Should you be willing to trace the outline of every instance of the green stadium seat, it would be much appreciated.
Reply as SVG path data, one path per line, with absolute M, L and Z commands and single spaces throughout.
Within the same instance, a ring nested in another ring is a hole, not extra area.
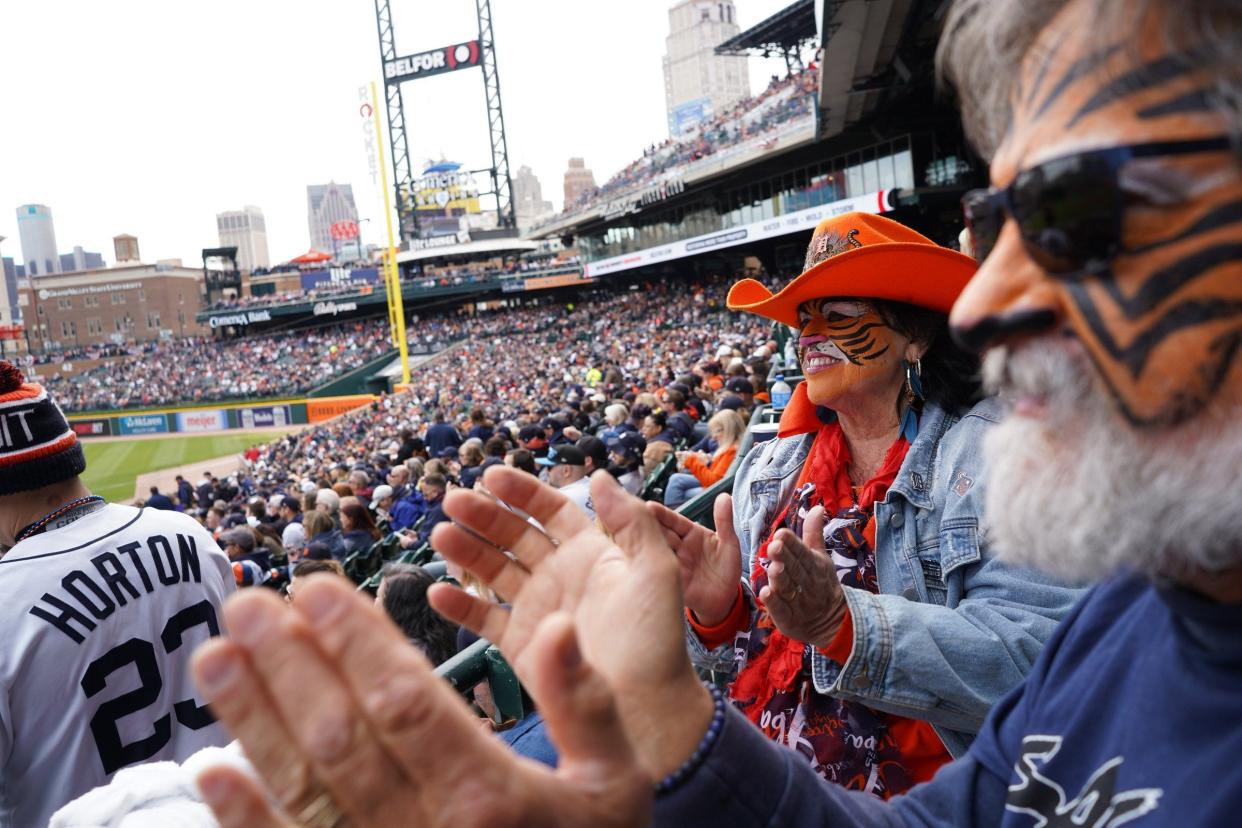
M 663 503 L 664 490 L 669 479 L 676 470 L 676 457 L 674 453 L 670 453 L 665 459 L 661 461 L 645 480 L 640 490 L 639 495 L 642 500 L 655 500 Z

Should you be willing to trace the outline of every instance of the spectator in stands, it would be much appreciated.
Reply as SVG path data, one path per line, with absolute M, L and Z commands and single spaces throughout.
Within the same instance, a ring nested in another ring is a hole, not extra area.
M 332 559 L 323 560 L 317 559 L 301 561 L 292 568 L 290 579 L 285 589 L 285 598 L 292 603 L 295 599 L 295 594 L 305 583 L 309 576 L 319 573 L 330 573 L 345 578 L 344 568 L 339 561 Z
M 628 421 L 629 411 L 625 405 L 620 403 L 613 403 L 605 407 L 605 427 L 596 435 L 607 444 L 611 440 L 620 435 L 621 431 L 629 430 L 636 431 L 635 427 Z
M 484 458 L 480 474 L 488 468 L 494 465 L 503 464 L 505 456 L 508 450 L 510 443 L 506 438 L 498 433 L 487 440 L 484 445 Z
M 330 488 L 322 488 L 317 491 L 315 499 L 316 509 L 326 514 L 336 523 L 338 519 L 341 497 L 337 492 Z
M 735 411 L 723 410 L 714 414 L 708 423 L 709 436 L 716 441 L 717 448 L 710 454 L 685 451 L 676 453 L 679 466 L 685 471 L 676 473 L 669 479 L 665 492 L 665 505 L 674 508 L 699 495 L 706 488 L 724 478 L 737 456 L 737 451 L 747 425 Z
M 495 433 L 495 425 L 487 416 L 482 408 L 473 408 L 470 414 L 470 428 L 466 435 L 467 439 L 476 439 L 485 442 Z
M 530 451 L 524 448 L 520 448 L 508 452 L 505 457 L 505 464 L 537 477 L 539 473 L 539 469 L 537 464 L 535 455 Z
M 204 515 L 208 509 L 213 505 L 214 497 L 214 482 L 211 472 L 207 471 L 203 473 L 203 478 L 197 483 L 196 492 L 199 508 Z
M 667 416 L 662 410 L 649 413 L 643 421 L 640 433 L 645 440 L 647 446 L 642 467 L 644 477 L 648 476 L 675 450 L 675 446 L 681 442 L 678 437 L 667 425 Z
M 340 530 L 336 527 L 326 511 L 318 509 L 305 514 L 303 521 L 308 549 L 313 544 L 317 544 L 325 548 L 334 560 L 342 560 L 347 556 Z
M 364 501 L 369 500 L 372 496 L 372 489 L 370 485 L 370 478 L 366 471 L 356 468 L 348 475 L 348 484 L 353 495 Z
M 370 508 L 374 514 L 377 525 L 382 522 L 390 520 L 389 512 L 393 504 L 393 491 L 392 487 L 385 484 L 378 486 L 373 490 Z
M 397 464 L 403 463 L 420 452 L 423 448 L 423 442 L 417 438 L 412 430 L 408 429 L 403 429 L 399 435 L 401 442 L 396 457 Z
M 443 501 L 447 488 L 447 481 L 443 475 L 432 473 L 425 473 L 419 482 L 419 490 L 426 504 L 426 514 L 418 534 L 418 546 L 428 542 L 432 529 L 437 525 L 447 519 L 443 510 Z
M 472 488 L 475 482 L 481 474 L 483 469 L 484 453 L 482 448 L 475 438 L 469 438 L 457 452 L 460 465 L 459 478 L 462 488 Z
M 432 425 L 428 427 L 424 439 L 430 457 L 441 457 L 445 449 L 457 449 L 463 441 L 456 428 L 445 420 L 445 412 L 437 407 L 432 414 Z
M 948 335 L 946 312 L 975 269 L 973 262 L 884 217 L 850 213 L 821 221 L 809 245 L 805 272 L 775 295 L 754 280 L 742 280 L 730 292 L 729 305 L 800 329 L 799 357 L 805 376 L 781 418 L 780 436 L 749 453 L 737 472 L 734 501 L 722 495 L 715 514 L 718 536 L 663 507 L 657 510 L 663 525 L 681 538 L 677 555 L 687 563 L 686 596 L 689 643 L 696 665 L 730 675 L 729 696 L 769 737 L 794 749 L 807 745 L 822 777 L 888 798 L 924 781 L 970 743 L 992 703 L 1021 680 L 1079 592 L 996 561 L 981 519 L 984 482 L 978 448 L 998 409 L 991 399 L 977 403 L 976 362 L 955 346 Z M 887 271 L 923 273 L 907 293 L 909 305 L 883 300 Z M 915 557 L 927 561 L 914 588 L 902 579 L 879 581 L 877 571 L 898 571 Z M 944 537 L 955 526 L 972 526 L 969 549 Z M 881 658 L 888 664 L 883 682 L 856 679 Z M 774 721 L 805 723 L 805 730 L 771 726 Z
M 282 498 L 279 513 L 280 518 L 285 524 L 281 531 L 281 543 L 287 550 L 291 547 L 301 547 L 305 540 L 305 533 L 302 527 L 302 516 L 301 503 L 296 497 L 287 495 Z M 294 526 L 299 527 L 295 530 L 290 528 Z
M 618 481 L 628 494 L 635 495 L 639 494 L 645 480 L 642 469 L 642 459 L 646 450 L 646 442 L 642 436 L 633 431 L 626 431 L 615 437 L 608 443 L 610 462 L 608 470 Z
M 543 427 L 532 424 L 524 426 L 519 430 L 518 443 L 521 448 L 528 451 L 537 458 L 546 456 L 548 447 L 548 438 Z
M 547 468 L 548 483 L 557 488 L 587 515 L 593 519 L 595 513 L 589 490 L 589 483 L 586 470 L 586 454 L 576 446 L 563 444 L 550 447 L 547 457 L 535 460 L 539 465 Z
M 608 468 L 609 463 L 607 446 L 603 441 L 596 437 L 589 435 L 579 437 L 575 445 L 584 452 L 586 463 L 586 476 L 588 477 L 596 471 Z
M 394 502 L 401 500 L 409 494 L 410 490 L 409 482 L 411 477 L 410 471 L 408 467 L 404 465 L 396 465 L 389 472 L 386 479 L 388 484 L 392 489 L 392 495 Z
M 381 534 L 368 510 L 355 499 L 352 498 L 342 504 L 340 512 L 342 539 L 346 555 L 367 550 L 381 538 Z
M 755 388 L 750 378 L 742 376 L 735 376 L 726 381 L 725 386 L 725 390 L 732 394 L 738 395 L 742 400 L 744 409 L 748 412 L 753 410 L 755 403 Z
M 146 506 L 150 508 L 171 511 L 176 509 L 171 498 L 159 492 L 158 487 L 151 485 L 149 496 L 146 501 Z
M 181 475 L 177 475 L 175 479 L 177 487 L 177 501 L 180 506 L 182 511 L 188 511 L 194 508 L 195 504 L 195 496 L 194 487 Z
M 396 492 L 392 495 L 393 501 L 388 510 L 388 515 L 391 531 L 397 532 L 411 528 L 426 515 L 429 509 L 429 505 L 421 489 L 421 476 L 419 485 L 413 488 L 405 488 L 406 495 L 398 500 Z M 404 467 L 399 467 L 404 471 Z
M 420 649 L 433 666 L 437 666 L 456 654 L 457 627 L 432 610 L 427 599 L 427 590 L 436 580 L 420 566 L 398 563 L 388 563 L 383 567 L 381 579 L 374 602 L 383 609 L 412 644 Z
M 219 540 L 221 534 L 224 530 L 223 522 L 225 515 L 224 510 L 212 505 L 206 512 L 204 520 L 204 524 L 206 529 L 211 532 L 213 537 Z
M 271 569 L 270 557 L 266 547 L 256 547 L 255 533 L 249 526 L 239 526 L 225 532 L 221 535 L 220 540 L 222 547 L 231 561 L 249 560 L 263 570 Z

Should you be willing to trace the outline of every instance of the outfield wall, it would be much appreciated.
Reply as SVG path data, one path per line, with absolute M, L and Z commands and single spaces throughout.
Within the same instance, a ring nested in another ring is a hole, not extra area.
M 289 399 L 249 403 L 222 404 L 212 407 L 191 407 L 145 410 L 140 412 L 105 415 L 68 415 L 69 424 L 79 436 L 92 437 L 183 433 L 187 434 L 314 424 L 328 420 L 380 399 L 374 395 L 362 394 L 345 396 Z

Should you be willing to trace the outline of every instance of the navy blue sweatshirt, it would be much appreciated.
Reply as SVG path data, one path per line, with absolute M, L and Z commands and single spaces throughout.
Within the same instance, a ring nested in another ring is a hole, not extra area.
M 1181 589 L 1156 587 L 1136 577 L 1113 580 L 1093 589 L 1049 641 L 1025 683 L 998 702 L 966 756 L 940 770 L 933 780 L 888 803 L 821 781 L 798 754 L 771 742 L 732 709 L 721 736 L 705 762 L 679 790 L 657 800 L 655 825 L 711 828 L 747 826 L 913 826 L 1038 828 L 1136 826 L 1234 826 L 1242 823 L 1242 605 L 1216 605 Z

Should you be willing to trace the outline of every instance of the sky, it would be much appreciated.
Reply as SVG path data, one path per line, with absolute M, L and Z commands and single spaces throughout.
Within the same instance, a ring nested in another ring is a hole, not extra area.
M 381 243 L 383 216 L 380 191 L 371 185 L 358 106 L 359 88 L 381 77 L 375 9 L 372 0 L 38 0 L 0 5 L 0 237 L 0 254 L 21 261 L 16 206 L 35 202 L 51 207 L 60 253 L 79 245 L 113 261 L 112 235 L 137 235 L 144 261 L 175 258 L 197 267 L 201 249 L 218 244 L 214 214 L 252 204 L 264 210 L 272 264 L 290 259 L 309 248 L 305 185 L 330 181 L 353 184 L 365 241 Z M 545 197 L 561 207 L 562 176 L 570 156 L 582 156 L 601 183 L 667 134 L 661 62 L 671 0 L 491 0 L 511 173 L 527 164 L 540 179 Z M 445 157 L 476 169 L 490 166 L 481 70 L 469 69 L 403 84 L 407 131 L 416 175 L 426 160 Z M 472 39 L 478 35 L 474 0 L 392 0 L 397 53 L 406 55 Z M 735 0 L 739 24 L 746 29 L 793 0 Z M 759 92 L 783 62 L 750 58 L 751 92 Z

